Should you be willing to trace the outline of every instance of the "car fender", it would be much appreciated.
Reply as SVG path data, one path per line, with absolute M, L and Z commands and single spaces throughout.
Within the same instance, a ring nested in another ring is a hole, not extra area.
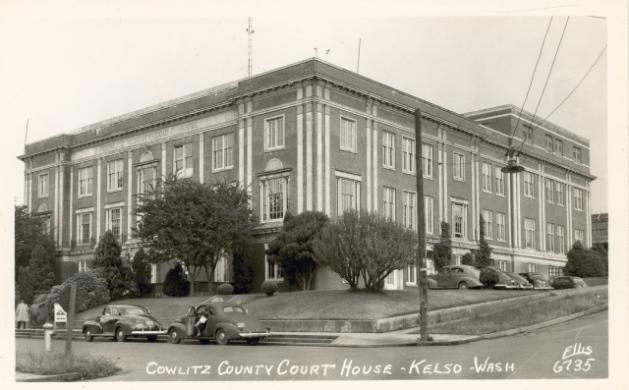
M 83 324 L 82 329 L 84 333 L 86 329 L 90 329 L 93 335 L 94 334 L 99 334 L 103 332 L 103 331 L 102 327 L 100 323 L 96 321 L 85 321 Z
M 175 322 L 168 325 L 168 332 L 172 331 L 171 330 L 171 329 L 175 329 L 179 330 L 184 336 L 186 333 L 186 327 L 183 323 L 179 322 Z
M 117 322 L 114 327 L 114 333 L 116 329 L 122 329 L 124 334 L 126 335 L 130 335 L 132 327 L 128 322 L 120 320 L 120 321 Z
M 465 282 L 467 283 L 469 287 L 480 287 L 484 285 L 477 279 L 470 277 L 461 277 L 457 283 L 458 286 L 458 283 Z
M 438 285 L 437 281 L 429 277 L 426 279 L 428 283 L 428 287 L 432 289 L 434 289 L 438 287 Z
M 220 322 L 216 324 L 215 329 L 223 329 L 226 334 L 228 338 L 232 339 L 234 338 L 238 338 L 240 332 L 237 326 L 232 323 L 228 322 Z

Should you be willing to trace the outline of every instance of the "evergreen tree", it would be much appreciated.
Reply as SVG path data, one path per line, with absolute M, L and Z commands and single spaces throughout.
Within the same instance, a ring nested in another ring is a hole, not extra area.
M 480 231 L 479 250 L 475 254 L 475 265 L 480 268 L 487 266 L 492 265 L 493 262 L 491 258 L 491 249 L 485 238 L 485 232 L 484 219 L 482 215 L 480 217 Z
M 242 294 L 249 293 L 254 279 L 254 271 L 248 260 L 253 257 L 248 245 L 243 242 L 236 242 L 233 247 L 232 270 L 232 282 L 235 294 Z
M 442 220 L 441 225 L 441 229 L 440 242 L 434 245 L 433 250 L 433 258 L 435 266 L 437 270 L 446 265 L 450 264 L 452 256 L 452 245 L 450 235 L 450 227 L 448 223 Z
M 149 294 L 151 290 L 151 286 L 150 282 L 151 276 L 151 268 L 148 256 L 144 250 L 141 247 L 135 254 L 133 258 L 132 269 L 135 282 L 140 296 L 144 296 Z
M 54 267 L 54 263 L 56 258 L 54 246 L 42 243 L 38 243 L 31 251 L 30 260 L 27 266 L 20 267 L 18 285 L 18 290 L 20 294 L 20 298 L 27 302 L 32 302 L 33 296 L 39 291 L 46 291 L 51 289 L 55 282 Z
M 584 248 L 580 241 L 576 241 L 570 250 L 567 254 L 568 260 L 564 269 L 564 273 L 569 276 L 592 277 L 604 276 L 605 272 L 605 267 L 599 253 L 593 250 Z
M 116 237 L 111 231 L 107 231 L 100 239 L 97 247 L 92 265 L 99 275 L 107 281 L 109 293 L 112 300 L 116 300 L 125 297 L 134 296 L 137 292 L 131 269 L 128 265 L 124 264 L 121 257 L 121 247 Z

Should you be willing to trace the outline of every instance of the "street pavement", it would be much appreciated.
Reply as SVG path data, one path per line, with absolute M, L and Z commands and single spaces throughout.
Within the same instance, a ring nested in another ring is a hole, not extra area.
M 604 311 L 521 335 L 448 346 L 419 346 L 364 348 L 257 345 L 200 345 L 193 342 L 177 345 L 139 341 L 120 343 L 107 340 L 73 343 L 74 351 L 106 356 L 114 359 L 123 370 L 119 375 L 100 379 L 106 381 L 148 380 L 152 381 L 173 380 L 286 380 L 305 379 L 309 380 L 414 379 L 463 379 L 604 378 L 608 376 L 608 312 Z M 42 349 L 43 341 L 31 339 L 16 339 L 17 351 Z M 63 340 L 53 340 L 53 350 L 63 351 Z

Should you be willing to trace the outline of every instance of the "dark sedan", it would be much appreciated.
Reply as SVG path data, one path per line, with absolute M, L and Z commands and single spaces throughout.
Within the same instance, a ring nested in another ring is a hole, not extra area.
M 129 336 L 144 336 L 150 341 L 155 341 L 158 335 L 167 333 L 158 320 L 153 317 L 148 309 L 142 306 L 134 305 L 107 305 L 103 310 L 101 314 L 90 320 L 84 321 L 82 331 L 86 341 L 91 341 L 95 336 L 112 337 L 117 341 L 123 342 Z
M 550 283 L 547 278 L 543 274 L 535 272 L 526 272 L 518 274 L 526 279 L 532 284 L 534 289 L 552 289 Z
M 480 274 L 480 280 L 486 287 L 498 289 L 515 289 L 519 288 L 518 282 L 512 277 L 505 272 L 496 267 L 492 266 L 486 266 L 481 269 Z
M 552 287 L 556 289 L 560 289 L 581 288 L 588 287 L 584 280 L 582 278 L 573 276 L 560 276 L 552 279 Z

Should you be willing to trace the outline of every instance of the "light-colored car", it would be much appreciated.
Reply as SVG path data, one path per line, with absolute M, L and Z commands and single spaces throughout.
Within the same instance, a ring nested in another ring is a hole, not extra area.
M 480 288 L 483 286 L 479 279 L 479 270 L 472 266 L 468 265 L 449 265 L 441 268 L 438 273 L 427 277 L 428 283 L 430 288 L 456 288 L 461 289 L 476 288 Z

